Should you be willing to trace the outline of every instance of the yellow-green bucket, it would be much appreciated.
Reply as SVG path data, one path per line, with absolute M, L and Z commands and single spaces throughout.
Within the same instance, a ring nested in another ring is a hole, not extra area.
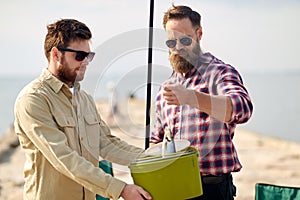
M 198 157 L 199 155 L 196 149 L 189 147 L 186 151 L 182 152 L 173 153 L 163 157 L 159 156 L 149 157 L 141 159 L 133 163 L 131 163 L 129 167 L 135 184 L 141 186 L 151 194 L 153 200 L 166 200 L 170 199 L 175 200 L 182 200 L 192 198 L 203 195 L 201 180 L 199 168 L 198 163 Z

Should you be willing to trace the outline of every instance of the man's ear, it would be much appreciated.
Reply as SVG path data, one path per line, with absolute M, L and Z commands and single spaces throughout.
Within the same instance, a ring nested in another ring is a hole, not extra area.
M 200 26 L 197 30 L 197 32 L 196 33 L 199 40 L 199 42 L 202 38 L 202 33 L 203 35 L 202 31 L 202 27 Z
M 60 60 L 61 52 L 56 48 L 58 47 L 53 47 L 50 52 L 50 59 L 51 59 L 55 62 L 59 62 Z

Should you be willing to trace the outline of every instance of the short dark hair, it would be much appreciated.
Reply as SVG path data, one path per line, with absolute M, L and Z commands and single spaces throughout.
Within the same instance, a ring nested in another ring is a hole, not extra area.
M 92 36 L 92 34 L 90 30 L 85 24 L 74 19 L 63 19 L 59 20 L 54 23 L 48 25 L 47 28 L 48 31 L 44 42 L 44 50 L 46 57 L 49 62 L 50 59 L 50 52 L 53 47 L 66 47 L 72 42 L 78 40 L 90 40 Z
M 174 19 L 181 19 L 188 18 L 191 20 L 193 27 L 200 27 L 201 25 L 201 16 L 198 12 L 194 11 L 189 7 L 180 5 L 181 6 L 175 6 L 173 3 L 172 6 L 164 15 L 163 22 L 163 27 L 166 28 L 166 24 L 169 20 Z

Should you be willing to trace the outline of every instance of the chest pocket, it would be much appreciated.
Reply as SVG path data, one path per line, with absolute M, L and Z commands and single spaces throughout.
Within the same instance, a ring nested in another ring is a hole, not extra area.
M 77 134 L 75 130 L 75 119 L 74 121 L 73 117 L 65 116 L 57 116 L 59 117 L 55 117 L 55 119 L 58 125 L 58 128 L 63 132 L 64 132 L 67 139 L 68 145 L 74 150 L 78 148 L 78 143 L 75 141 L 79 140 L 77 138 Z
M 89 113 L 84 115 L 85 124 L 86 132 L 85 130 L 88 146 L 93 149 L 98 149 L 99 151 L 99 147 L 100 131 L 100 119 L 98 119 L 97 115 L 92 113 Z

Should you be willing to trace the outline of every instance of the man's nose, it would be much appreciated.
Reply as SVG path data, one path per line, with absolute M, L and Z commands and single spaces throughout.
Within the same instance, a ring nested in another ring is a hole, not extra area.
M 179 40 L 178 39 L 175 47 L 176 50 L 180 50 L 183 49 L 184 45 L 183 46 Z

